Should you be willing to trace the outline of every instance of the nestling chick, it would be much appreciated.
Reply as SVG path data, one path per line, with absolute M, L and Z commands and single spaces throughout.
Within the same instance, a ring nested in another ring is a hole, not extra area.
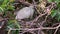
M 18 11 L 16 17 L 17 20 L 19 20 L 27 18 L 32 18 L 34 11 L 34 6 L 28 6 L 30 7 L 25 7 Z

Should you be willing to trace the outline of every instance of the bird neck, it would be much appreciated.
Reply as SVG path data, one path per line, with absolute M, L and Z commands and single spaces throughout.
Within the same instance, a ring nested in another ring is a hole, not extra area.
M 28 6 L 31 8 L 34 8 L 34 6 L 32 5 Z

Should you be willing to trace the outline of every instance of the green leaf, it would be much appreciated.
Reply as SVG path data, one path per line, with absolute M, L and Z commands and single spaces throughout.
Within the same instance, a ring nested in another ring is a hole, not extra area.
M 14 6 L 10 5 L 7 7 L 7 10 L 9 10 L 13 11 L 14 10 Z
M 52 10 L 51 13 L 52 18 L 54 18 L 56 16 L 57 12 L 56 10 Z
M 60 0 L 54 0 L 57 4 L 58 2 L 59 4 Z
M 13 32 L 12 30 L 12 34 L 19 34 L 19 31 L 18 30 L 14 30 Z
M 52 0 L 48 0 L 48 2 L 52 2 Z
M 58 2 L 57 6 L 60 10 L 60 4 Z
M 59 22 L 60 20 L 60 10 L 58 10 L 57 19 Z
M 59 15 L 57 19 L 58 19 L 59 22 L 60 20 L 60 16 Z
M 0 0 L 0 5 L 1 5 L 4 0 Z

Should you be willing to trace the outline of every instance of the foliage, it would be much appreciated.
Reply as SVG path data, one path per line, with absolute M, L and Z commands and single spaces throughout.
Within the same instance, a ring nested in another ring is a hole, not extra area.
M 8 20 L 7 29 L 7 30 L 10 30 L 11 27 L 13 29 L 20 29 L 20 26 L 16 20 Z M 20 32 L 17 30 L 13 30 L 12 29 L 11 34 L 15 33 L 13 34 L 18 34 Z M 8 32 L 9 32 L 10 31 L 8 31 Z M 10 27 L 10 28 L 9 28 L 9 27 Z
M 54 2 L 59 3 L 60 1 L 60 0 L 48 0 L 48 2 Z
M 56 8 L 58 9 L 53 9 L 51 10 L 51 14 L 52 18 L 54 18 L 58 20 L 59 22 L 60 20 L 60 0 L 55 0 L 55 1 L 57 4 L 56 3 L 57 7 Z
M 13 10 L 15 10 L 15 7 L 13 6 L 14 2 L 14 0 L 0 0 L 0 13 L 3 12 L 5 14 L 2 16 L 7 16 L 8 14 L 11 18 L 14 17 Z M 13 20 L 9 19 L 8 22 L 7 26 L 7 30 L 10 29 L 8 27 L 15 28 L 17 29 L 19 24 L 18 24 L 16 20 Z M 17 34 L 18 31 L 12 31 L 12 34 L 16 32 L 16 34 Z
M 13 32 L 12 30 L 12 34 L 19 34 L 19 31 L 18 30 L 14 30 Z
M 12 6 L 13 2 L 9 0 L 3 0 L 3 3 L 2 0 L 0 6 L 0 10 L 3 10 L 1 11 L 0 12 L 4 11 L 2 12 L 6 12 L 8 10 L 14 10 L 14 6 L 13 5 Z
M 15 23 L 17 21 L 15 20 L 8 20 L 8 26 L 12 28 L 18 28 Z

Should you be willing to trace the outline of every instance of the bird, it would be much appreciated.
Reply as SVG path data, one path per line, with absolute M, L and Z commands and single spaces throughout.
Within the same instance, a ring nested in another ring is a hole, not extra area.
M 28 6 L 30 7 L 25 7 L 21 9 L 18 11 L 16 16 L 15 19 L 19 20 L 27 18 L 32 18 L 32 17 L 34 13 L 34 6 Z

